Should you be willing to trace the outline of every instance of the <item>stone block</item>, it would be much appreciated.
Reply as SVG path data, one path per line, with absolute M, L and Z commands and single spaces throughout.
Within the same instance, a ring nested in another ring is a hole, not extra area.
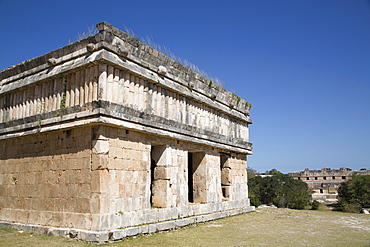
M 212 213 L 214 214 L 210 214 L 210 216 L 209 220 L 212 220 L 210 221 L 214 220 L 219 219 L 221 215 L 220 213 Z
M 170 178 L 170 169 L 169 167 L 161 166 L 156 166 L 154 170 L 154 175 L 155 179 L 162 180 L 169 180 Z
M 189 218 L 180 219 L 176 220 L 175 223 L 176 227 L 183 227 L 189 225 L 194 224 L 195 221 L 193 217 Z
M 48 230 L 47 235 L 52 236 L 64 237 L 68 236 L 68 234 L 69 230 L 67 229 L 51 228 L 49 229 Z
M 160 207 L 163 208 L 167 207 L 169 203 L 167 197 L 169 193 L 170 185 L 170 181 L 168 180 L 156 180 L 153 182 L 152 191 L 152 205 L 156 207 Z
M 125 160 L 120 158 L 109 158 L 108 160 L 109 164 L 107 168 L 111 170 L 122 170 L 124 168 Z
M 132 225 L 130 220 L 131 218 L 131 214 L 127 213 L 124 212 L 122 216 L 121 217 L 121 227 L 127 227 L 131 225 Z
M 91 219 L 87 218 L 84 214 L 74 213 L 67 213 L 69 214 L 65 214 L 65 223 L 66 227 L 71 228 L 84 229 L 84 227 L 91 226 Z
M 90 230 L 91 229 L 93 231 L 97 231 L 101 230 L 102 220 L 102 215 L 98 214 L 93 214 L 91 217 L 91 221 L 92 221 Z
M 65 213 L 55 212 L 53 215 L 51 225 L 54 226 L 62 226 L 65 220 Z
M 220 218 L 224 218 L 228 216 L 228 215 L 227 211 L 222 211 L 224 212 L 220 212 Z
M 109 148 L 109 158 L 122 158 L 123 150 L 123 149 L 119 147 L 112 146 L 110 147 Z
M 148 209 L 150 210 L 145 210 L 143 211 L 144 219 L 145 223 L 153 223 L 158 222 L 158 210 L 156 209 Z
M 11 226 L 10 227 L 19 231 L 22 231 L 23 230 L 23 226 L 25 225 L 17 223 L 13 223 L 9 225 Z M 32 230 L 32 227 L 31 228 Z
M 192 204 L 194 205 L 190 205 L 191 215 L 199 215 L 200 213 L 200 204 Z
M 178 219 L 179 215 L 178 210 L 178 208 L 174 207 L 170 208 L 169 208 L 167 212 L 168 218 L 169 219 Z
M 119 229 L 121 230 L 116 230 L 112 231 L 112 240 L 119 240 L 125 238 L 127 236 L 126 231 L 126 229 Z
M 167 209 L 165 208 L 158 208 L 158 212 L 157 213 L 158 217 L 158 221 L 160 222 L 163 221 L 168 220 L 168 216 Z
M 157 230 L 157 224 L 150 224 L 148 230 L 149 235 L 151 233 L 155 233 Z
M 109 239 L 109 233 L 107 232 L 102 232 L 104 233 L 99 232 L 93 233 L 95 232 L 88 232 L 84 237 L 83 241 L 84 240 L 88 242 L 100 243 L 104 243 L 108 241 Z
M 177 208 L 178 212 L 178 214 L 181 218 L 189 216 L 189 207 L 187 206 L 182 206 Z
M 18 224 L 17 227 L 17 228 L 19 231 L 30 232 L 30 233 L 34 231 L 33 230 L 35 229 L 35 226 L 29 225 L 25 225 L 21 224 L 23 225 Z
M 204 217 L 203 215 L 199 215 L 201 216 L 196 216 L 194 217 L 195 223 L 200 223 L 205 222 Z
M 109 141 L 107 140 L 95 140 L 93 143 L 93 152 L 96 154 L 108 154 L 109 150 Z
M 39 224 L 42 225 L 50 225 L 50 224 L 52 220 L 52 212 L 48 212 L 42 211 L 41 213 L 40 211 L 39 218 Z
M 142 224 L 143 219 L 142 221 L 143 216 L 142 218 L 142 213 L 140 212 L 134 211 L 132 212 L 131 213 L 131 217 L 130 222 L 131 220 L 131 225 L 138 225 Z
M 48 232 L 48 228 L 43 226 L 32 226 L 32 230 L 29 232 L 32 232 L 36 234 L 41 234 L 46 235 Z
M 39 212 L 34 210 L 30 210 L 29 213 L 29 218 L 27 223 L 32 223 L 30 224 L 38 222 L 39 218 Z
M 139 226 L 139 234 L 148 234 L 149 232 L 149 225 L 141 225 L 143 226 Z
M 126 229 L 126 236 L 128 237 L 137 235 L 139 232 L 139 227 L 129 227 L 127 228 Z
M 122 226 L 121 222 L 122 218 L 121 216 L 122 216 L 121 214 L 117 212 L 118 213 L 112 214 L 111 213 L 110 220 L 110 228 L 113 229 L 117 229 L 121 227 Z
M 10 228 L 14 225 L 13 224 L 5 222 L 0 222 L 0 228 Z
M 138 171 L 138 181 L 137 181 L 139 184 L 146 185 L 149 183 L 150 179 L 150 173 L 146 170 L 142 170 L 144 171 Z
M 208 204 L 199 204 L 199 213 L 202 214 L 206 214 L 210 213 L 210 205 Z
M 176 225 L 175 222 L 176 221 L 167 221 L 165 222 L 161 222 L 156 224 L 157 230 L 159 231 L 163 231 L 167 230 L 174 229 Z

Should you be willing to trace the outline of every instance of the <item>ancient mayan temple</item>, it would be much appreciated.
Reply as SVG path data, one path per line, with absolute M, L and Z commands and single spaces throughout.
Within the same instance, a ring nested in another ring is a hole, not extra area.
M 248 139 L 248 125 L 252 123 L 249 117 L 250 104 L 239 97 L 145 44 L 104 22 L 96 25 L 99 33 L 57 50 L 6 69 L 0 72 L 0 227 L 12 227 L 20 230 L 57 235 L 65 235 L 89 241 L 102 242 L 113 239 L 165 230 L 233 215 L 253 210 L 248 198 L 246 160 L 252 149 Z
M 349 180 L 353 174 L 364 175 L 370 175 L 370 170 L 353 171 L 347 168 L 342 167 L 339 169 L 322 168 L 321 170 L 313 170 L 305 169 L 304 171 L 296 172 L 289 173 L 294 179 L 301 180 L 307 183 L 309 188 L 313 191 L 312 199 L 324 204 L 332 204 L 337 203 L 338 199 L 338 190 L 341 183 Z

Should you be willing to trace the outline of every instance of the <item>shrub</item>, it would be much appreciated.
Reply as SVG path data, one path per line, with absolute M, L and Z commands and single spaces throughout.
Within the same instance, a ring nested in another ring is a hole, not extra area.
M 253 197 L 249 199 L 251 200 L 250 201 L 251 205 L 257 207 L 261 205 L 262 204 L 258 198 L 254 197 Z
M 312 205 L 311 209 L 314 210 L 318 210 L 320 205 L 321 204 L 317 201 L 315 199 L 312 203 Z
M 360 204 L 356 203 L 351 203 L 341 202 L 340 204 L 342 211 L 350 213 L 360 213 L 360 212 L 362 208 L 362 206 Z
M 344 182 L 340 184 L 338 191 L 338 202 L 341 208 L 345 212 L 355 212 L 357 213 L 364 207 L 370 206 L 370 175 L 356 175 L 355 173 L 349 181 Z

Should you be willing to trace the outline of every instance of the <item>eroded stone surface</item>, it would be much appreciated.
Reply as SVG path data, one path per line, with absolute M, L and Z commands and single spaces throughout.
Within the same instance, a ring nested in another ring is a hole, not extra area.
M 304 171 L 298 172 L 288 173 L 295 179 L 301 180 L 307 183 L 310 189 L 315 192 L 312 195 L 313 200 L 316 200 L 321 203 L 326 204 L 332 204 L 337 203 L 338 199 L 338 189 L 341 183 L 349 180 L 353 174 L 366 175 L 370 174 L 370 170 L 353 171 L 350 169 L 342 167 L 343 168 L 337 169 L 323 168 L 320 170 L 313 170 L 305 169 Z
M 171 229 L 199 222 L 207 221 L 253 210 L 249 203 L 246 168 L 247 155 L 251 154 L 248 125 L 252 123 L 249 117 L 250 104 L 221 87 L 106 23 L 98 23 L 98 34 L 50 53 L 4 70 L 0 74 L 0 225 L 53 235 L 64 235 L 93 242 L 104 242 L 110 239 L 116 240 L 124 237 Z

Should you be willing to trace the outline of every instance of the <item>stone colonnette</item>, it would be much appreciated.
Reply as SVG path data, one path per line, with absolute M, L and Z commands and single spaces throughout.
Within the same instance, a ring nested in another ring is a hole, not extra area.
M 248 139 L 249 112 L 250 104 L 239 97 L 145 44 L 104 22 L 97 24 L 99 33 L 37 58 L 31 59 L 0 72 L 0 227 L 12 227 L 26 231 L 56 235 L 66 235 L 89 241 L 100 242 L 119 239 L 128 236 L 170 229 L 246 212 L 253 210 L 248 199 L 246 160 L 252 149 Z

